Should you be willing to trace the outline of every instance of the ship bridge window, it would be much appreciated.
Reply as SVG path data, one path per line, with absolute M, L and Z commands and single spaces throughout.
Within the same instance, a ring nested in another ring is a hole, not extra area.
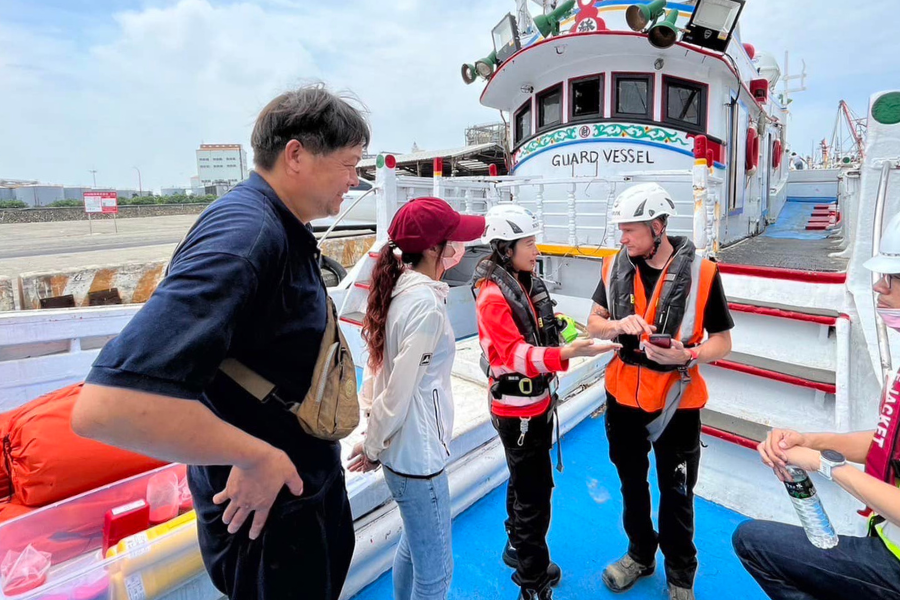
M 588 118 L 596 118 L 602 116 L 603 94 L 603 75 L 594 75 L 569 81 L 570 98 L 569 117 L 570 121 Z
M 560 84 L 542 92 L 537 96 L 538 112 L 538 129 L 543 130 L 562 123 L 562 85 Z
M 653 119 L 653 81 L 651 75 L 628 75 L 614 75 L 614 88 L 615 92 L 613 117 Z
M 663 77 L 663 122 L 692 131 L 706 132 L 707 96 L 707 86 L 697 83 L 670 77 Z
M 531 99 L 530 99 L 518 109 L 515 114 L 514 125 L 514 140 L 516 146 L 532 136 L 532 122 Z

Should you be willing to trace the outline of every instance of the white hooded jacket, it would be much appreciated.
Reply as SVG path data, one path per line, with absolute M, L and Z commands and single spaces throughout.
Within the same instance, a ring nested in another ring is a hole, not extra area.
M 449 294 L 449 285 L 412 270 L 406 270 L 400 276 L 394 288 L 386 322 L 384 364 L 375 374 L 366 366 L 361 396 L 361 406 L 370 411 L 364 445 L 365 453 L 370 460 L 377 460 L 396 473 L 415 476 L 432 476 L 442 471 L 448 462 L 454 415 L 454 406 L 451 389 L 451 373 L 455 352 L 455 337 L 446 312 L 446 300 Z

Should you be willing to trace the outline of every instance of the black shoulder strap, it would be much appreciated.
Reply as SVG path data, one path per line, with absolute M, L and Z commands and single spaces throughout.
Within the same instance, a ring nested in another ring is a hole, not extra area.
M 677 333 L 681 326 L 687 306 L 687 298 L 690 293 L 692 281 L 691 271 L 694 260 L 700 260 L 696 257 L 694 245 L 686 238 L 675 238 L 680 242 L 672 259 L 672 263 L 667 271 L 665 281 L 658 283 L 662 286 L 656 317 L 657 332 L 668 333 L 674 337 Z
M 614 257 L 609 276 L 607 304 L 611 319 L 622 319 L 634 313 L 634 305 L 632 298 L 634 291 L 634 278 L 637 270 L 627 255 L 627 250 L 623 247 Z

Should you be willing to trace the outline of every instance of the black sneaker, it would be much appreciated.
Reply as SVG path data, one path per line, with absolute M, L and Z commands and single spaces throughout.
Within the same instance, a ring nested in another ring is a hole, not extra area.
M 562 576 L 561 569 L 556 563 L 551 561 L 548 567 L 547 572 L 549 578 L 548 585 L 552 587 L 556 587 L 560 583 Z
M 542 589 L 538 590 L 522 588 L 519 596 L 519 600 L 553 600 L 553 592 L 550 585 L 545 585 Z
M 517 569 L 518 565 L 518 561 L 517 552 L 508 540 L 507 543 L 502 554 L 502 561 L 508 566 L 513 569 Z M 562 575 L 560 567 L 555 563 L 551 561 L 548 567 L 547 572 L 549 578 L 548 581 L 550 586 L 555 587 L 560 583 Z
M 518 558 L 516 549 L 514 548 L 509 540 L 507 540 L 506 545 L 503 551 L 502 555 L 502 559 L 505 564 L 509 567 L 513 569 L 517 569 L 518 565 Z

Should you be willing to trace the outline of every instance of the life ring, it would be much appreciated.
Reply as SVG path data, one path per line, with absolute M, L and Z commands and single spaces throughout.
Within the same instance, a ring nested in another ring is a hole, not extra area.
M 780 139 L 776 139 L 773 143 L 772 156 L 772 166 L 775 170 L 781 167 L 783 156 L 783 147 L 782 143 Z
M 751 173 L 757 170 L 759 158 L 759 134 L 755 128 L 749 128 L 747 134 L 745 169 L 747 173 Z

